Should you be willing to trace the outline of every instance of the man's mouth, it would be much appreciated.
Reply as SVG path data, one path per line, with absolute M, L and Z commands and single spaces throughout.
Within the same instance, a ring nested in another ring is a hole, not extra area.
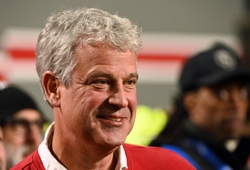
M 116 122 L 123 122 L 121 121 L 125 118 L 122 117 L 110 116 L 109 116 L 97 116 L 97 118 L 109 121 Z

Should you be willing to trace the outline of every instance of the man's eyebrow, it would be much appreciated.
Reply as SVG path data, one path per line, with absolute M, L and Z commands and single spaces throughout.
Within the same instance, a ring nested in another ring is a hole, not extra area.
M 136 73 L 130 73 L 130 76 L 129 77 L 133 78 L 133 77 L 137 79 L 139 78 L 139 75 Z
M 95 71 L 91 73 L 88 75 L 91 77 L 113 77 L 108 73 L 106 73 L 98 71 Z
M 112 77 L 112 75 L 108 73 L 97 71 L 93 72 L 88 75 L 91 77 Z M 134 78 L 138 79 L 139 77 L 137 73 L 130 73 L 128 77 L 130 78 L 134 77 Z

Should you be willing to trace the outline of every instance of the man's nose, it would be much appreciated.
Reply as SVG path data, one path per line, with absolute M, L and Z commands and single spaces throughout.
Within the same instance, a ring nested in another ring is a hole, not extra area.
M 128 104 L 127 96 L 126 95 L 126 90 L 125 92 L 124 87 L 122 83 L 118 84 L 114 87 L 111 90 L 111 94 L 109 99 L 109 103 L 117 106 L 120 108 L 123 108 L 127 106 Z

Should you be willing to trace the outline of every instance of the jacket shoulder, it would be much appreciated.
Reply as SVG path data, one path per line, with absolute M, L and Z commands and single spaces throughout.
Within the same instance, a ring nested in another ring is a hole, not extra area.
M 39 155 L 38 152 L 37 148 L 33 153 L 24 159 L 16 165 L 15 166 L 10 169 L 12 170 L 45 170 L 45 168 L 44 168 Z
M 123 145 L 127 158 L 128 167 L 133 167 L 133 169 L 145 167 L 147 169 L 155 169 L 156 167 L 160 170 L 162 167 L 162 170 L 165 169 L 170 168 L 173 170 L 178 170 L 182 169 L 189 170 L 194 170 L 195 168 L 185 159 L 179 155 L 172 151 L 158 147 L 139 146 L 135 145 L 127 144 Z

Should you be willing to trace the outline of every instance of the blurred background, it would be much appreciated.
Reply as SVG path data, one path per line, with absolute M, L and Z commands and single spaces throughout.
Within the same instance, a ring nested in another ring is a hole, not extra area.
M 206 47 L 210 46 L 213 42 L 218 41 L 225 42 L 239 52 L 248 67 L 248 47 L 250 47 L 248 40 L 250 32 L 248 24 L 249 4 L 248 0 L 205 0 L 201 1 L 193 0 L 133 0 L 75 0 L 42 0 L 38 1 L 30 0 L 0 0 L 0 79 L 12 83 L 18 84 L 24 89 L 28 91 L 37 101 L 49 118 L 53 119 L 52 111 L 43 99 L 37 76 L 35 69 L 35 49 L 38 32 L 42 29 L 48 16 L 55 11 L 69 8 L 84 7 L 96 7 L 128 18 L 133 22 L 142 27 L 143 33 L 142 35 L 143 47 L 138 59 L 138 70 L 139 74 L 138 91 L 138 104 L 148 106 L 153 108 L 158 107 L 169 109 L 174 95 L 178 92 L 177 83 L 178 77 L 184 61 L 191 55 Z

